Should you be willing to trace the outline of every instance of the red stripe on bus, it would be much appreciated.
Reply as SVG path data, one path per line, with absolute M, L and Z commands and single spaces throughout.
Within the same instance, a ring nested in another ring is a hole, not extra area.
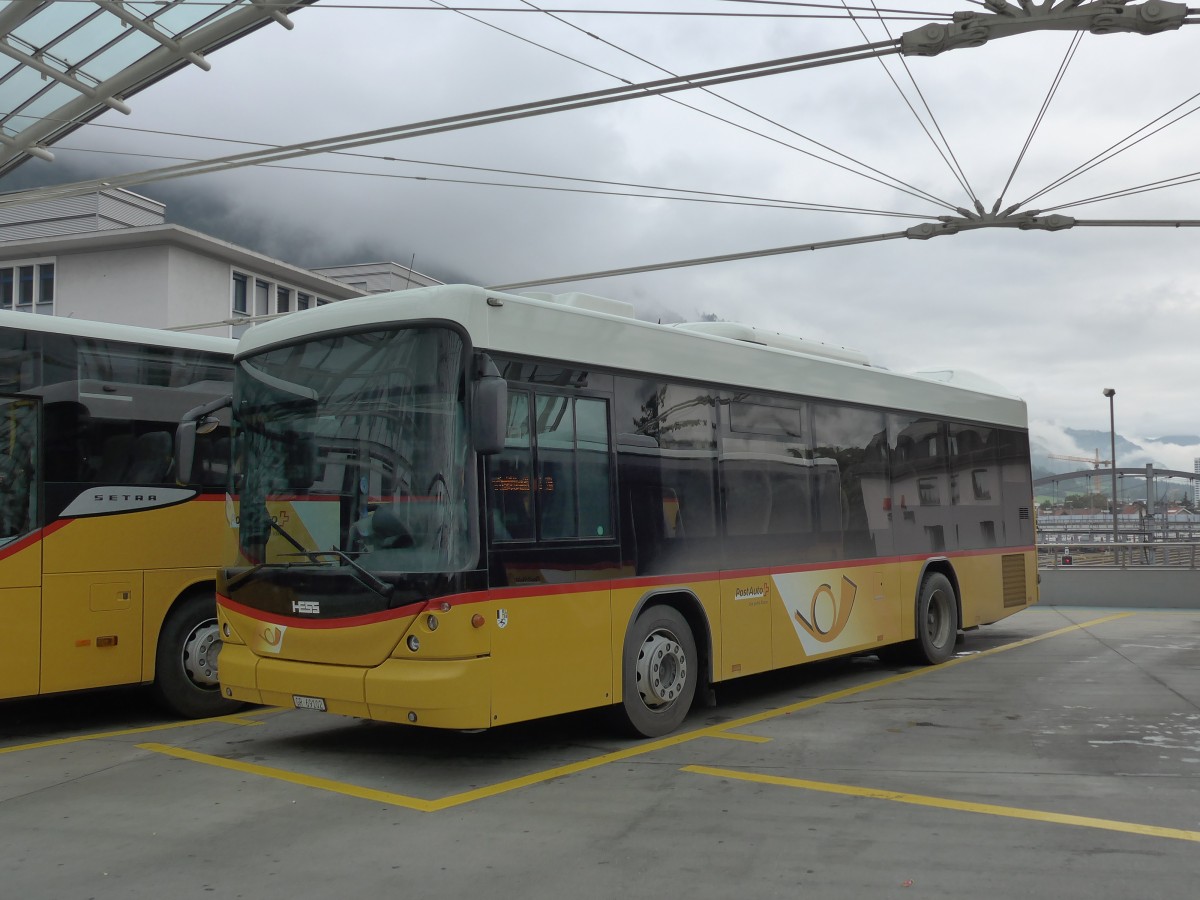
M 37 543 L 75 520 L 71 518 L 58 520 L 27 535 L 16 542 L 0 549 L 0 560 L 7 558 Z
M 603 580 L 547 585 L 507 587 L 436 597 L 422 603 L 415 603 L 401 610 L 390 610 L 336 619 L 310 619 L 264 612 L 239 603 L 221 595 L 217 597 L 219 604 L 241 615 L 268 623 L 315 630 L 353 627 L 413 616 L 428 611 L 436 611 L 439 605 L 444 603 L 454 607 L 512 599 L 551 596 L 619 588 L 653 587 L 667 585 L 685 586 L 694 583 L 785 575 L 795 573 L 925 561 L 933 559 L 1003 555 L 1036 551 L 1035 546 L 951 552 L 934 556 L 926 555 L 833 561 L 789 567 L 766 568 Z

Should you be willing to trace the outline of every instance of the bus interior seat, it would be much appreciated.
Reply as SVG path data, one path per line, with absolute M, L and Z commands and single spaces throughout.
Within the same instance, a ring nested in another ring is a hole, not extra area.
M 124 479 L 136 484 L 145 483 L 160 483 L 165 480 L 172 465 L 173 440 L 170 434 L 164 431 L 154 431 L 140 435 L 133 444 L 129 465 L 124 475 Z
M 384 506 L 375 510 L 371 517 L 370 523 L 371 529 L 371 542 L 376 549 L 393 549 L 410 547 L 414 545 L 414 538 L 412 532 L 404 522 L 394 506 Z
M 116 482 L 124 479 L 125 470 L 130 460 L 130 449 L 134 437 L 126 432 L 106 438 L 104 442 L 100 459 L 93 472 L 93 480 L 99 482 Z

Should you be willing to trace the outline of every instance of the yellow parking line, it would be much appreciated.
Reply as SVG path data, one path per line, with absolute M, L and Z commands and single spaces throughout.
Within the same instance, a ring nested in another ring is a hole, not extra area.
M 225 716 L 166 723 L 150 726 L 86 734 L 0 748 L 0 755 L 95 740 L 102 740 L 166 730 L 216 723 L 222 723 L 243 726 L 257 726 L 263 723 L 249 718 L 247 713 L 239 713 Z M 277 710 L 266 710 L 271 714 Z
M 860 787 L 691 765 L 681 768 L 685 772 L 757 783 L 850 796 L 892 801 L 900 803 L 1003 817 L 1075 826 L 1200 843 L 1200 832 L 1106 819 L 955 800 L 922 795 Z
M 744 734 L 728 731 L 716 733 L 716 732 L 707 735 L 714 738 L 755 743 L 766 743 L 771 741 L 772 739 L 764 736 Z
M 366 788 L 318 777 L 302 775 L 271 767 L 228 759 L 156 743 L 138 744 L 139 749 L 160 753 L 177 758 L 308 787 L 421 811 L 430 811 L 430 801 L 399 794 Z
M 757 736 L 732 733 L 746 725 L 753 724 L 933 672 L 955 665 L 1131 615 L 1130 611 L 1082 622 L 965 657 L 956 658 L 940 666 L 921 668 L 727 722 L 634 745 L 611 753 L 435 800 L 430 800 L 360 787 L 352 784 L 302 775 L 271 767 L 237 761 L 154 743 L 139 744 L 139 748 L 187 760 L 356 797 L 388 803 L 423 812 L 435 812 L 472 802 L 682 744 L 700 738 L 722 738 L 760 743 L 771 739 Z

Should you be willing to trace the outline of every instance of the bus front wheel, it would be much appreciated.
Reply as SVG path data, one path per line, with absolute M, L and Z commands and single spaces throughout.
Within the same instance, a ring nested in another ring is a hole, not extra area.
M 217 677 L 217 656 L 221 645 L 216 615 L 214 595 L 207 593 L 195 593 L 184 598 L 168 615 L 160 633 L 156 655 L 155 691 L 162 703 L 174 713 L 189 718 L 201 718 L 225 714 L 235 709 L 236 705 L 222 697 Z
M 653 606 L 643 612 L 634 622 L 626 637 L 622 663 L 623 700 L 618 710 L 624 725 L 637 736 L 658 737 L 674 731 L 683 721 L 691 707 L 697 686 L 699 661 L 692 632 L 683 616 L 674 608 L 667 606 Z

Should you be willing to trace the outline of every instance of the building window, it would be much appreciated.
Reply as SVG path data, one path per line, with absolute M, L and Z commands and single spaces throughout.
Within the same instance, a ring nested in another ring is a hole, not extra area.
M 299 290 L 293 285 L 285 284 L 244 272 L 232 271 L 232 314 L 234 319 L 245 317 L 259 318 L 290 313 L 325 304 L 332 301 Z M 231 326 L 231 335 L 236 338 L 249 327 L 247 322 Z
M 51 315 L 54 311 L 55 285 L 55 263 L 44 259 L 0 264 L 0 308 Z
M 248 311 L 247 290 L 248 276 L 244 274 L 235 272 L 232 277 L 232 285 L 233 289 L 232 298 L 232 312 L 236 315 L 246 315 Z
M 37 312 L 44 314 L 53 314 L 55 271 L 55 263 L 42 263 L 38 265 L 39 276 L 37 298 Z
M 269 298 L 270 292 L 270 285 L 265 281 L 256 279 L 255 284 L 255 297 L 253 314 L 257 317 L 262 316 L 266 316 L 270 314 Z

